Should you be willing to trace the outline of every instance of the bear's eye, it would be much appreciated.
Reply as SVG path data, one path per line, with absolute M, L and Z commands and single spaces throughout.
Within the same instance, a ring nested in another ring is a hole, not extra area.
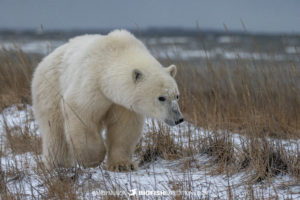
M 162 96 L 161 95 L 158 99 L 158 100 L 163 102 L 164 100 L 165 102 L 166 98 Z

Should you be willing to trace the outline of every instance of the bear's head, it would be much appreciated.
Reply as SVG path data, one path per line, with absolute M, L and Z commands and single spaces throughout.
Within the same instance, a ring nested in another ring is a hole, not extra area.
M 122 30 L 117 30 L 112 32 L 108 35 L 107 42 L 105 46 L 105 52 L 108 56 L 109 60 L 109 66 L 100 72 L 102 77 L 100 84 L 105 95 L 113 102 L 142 115 L 158 119 L 165 122 L 169 125 L 174 126 L 184 121 L 178 104 L 179 94 L 178 88 L 174 78 L 177 71 L 176 65 L 172 65 L 166 68 L 161 66 L 161 65 L 150 53 L 141 41 L 137 40 L 133 35 L 126 31 Z
M 133 104 L 131 105 L 131 109 L 138 113 L 163 121 L 169 125 L 172 126 L 179 124 L 184 121 L 183 117 L 180 110 L 178 103 L 179 97 L 179 92 L 174 78 L 176 74 L 177 70 L 175 65 L 172 65 L 166 68 L 161 67 L 157 68 L 157 71 L 153 71 L 144 69 L 133 69 L 132 74 L 132 80 L 135 85 L 135 94 Z

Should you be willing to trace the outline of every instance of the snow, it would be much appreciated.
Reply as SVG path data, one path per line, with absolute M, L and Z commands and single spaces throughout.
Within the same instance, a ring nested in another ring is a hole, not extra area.
M 0 125 L 0 131 L 4 128 L 3 124 L 5 123 L 9 128 L 12 128 L 16 126 L 20 127 L 23 130 L 28 128 L 30 132 L 35 132 L 39 134 L 37 126 L 33 119 L 32 109 L 30 105 L 14 105 L 12 106 L 7 108 L 3 110 L 0 116 Z
M 220 43 L 230 43 L 234 42 L 234 39 L 230 36 L 221 36 L 216 40 Z
M 15 43 L 5 41 L 0 43 L 1 47 L 7 50 L 13 50 L 11 51 L 21 50 L 26 53 L 34 53 L 46 55 L 50 53 L 52 50 L 61 45 L 65 42 L 63 41 L 57 41 L 39 40 L 35 40 L 37 41 L 18 42 L 17 44 Z
M 291 46 L 285 47 L 284 52 L 280 53 L 275 53 L 270 54 L 266 52 L 251 52 L 240 49 L 233 51 L 225 47 L 220 47 L 209 49 L 202 49 L 202 47 L 196 46 L 199 42 L 192 38 L 186 37 L 154 37 L 149 39 L 143 38 L 141 39 L 148 45 L 151 52 L 155 57 L 163 59 L 182 60 L 199 59 L 208 59 L 222 58 L 226 60 L 246 59 L 255 60 L 280 61 L 286 61 L 291 59 L 298 62 L 300 58 L 292 55 L 299 53 L 299 47 Z M 67 41 L 61 40 L 29 40 L 27 41 L 19 41 L 15 43 L 7 41 L 0 41 L 0 51 L 2 47 L 3 48 L 14 51 L 21 50 L 26 53 L 35 53 L 44 55 L 48 54 L 56 48 Z M 218 43 L 223 44 L 233 44 L 233 38 L 229 36 L 220 36 L 217 40 Z
M 189 42 L 189 39 L 186 37 L 161 37 L 157 38 L 151 38 L 147 40 L 146 41 L 147 44 L 152 45 L 159 45 L 163 44 L 164 45 L 181 44 L 185 44 Z
M 218 198 L 225 199 L 229 198 L 229 188 L 234 199 L 242 199 L 249 198 L 249 194 L 248 190 L 250 186 L 243 184 L 250 173 L 242 172 L 230 176 L 225 174 L 215 175 L 211 174 L 207 166 L 211 158 L 203 154 L 198 154 L 192 156 L 170 161 L 159 158 L 155 161 L 141 166 L 138 171 L 123 173 L 110 172 L 104 169 L 102 165 L 98 167 L 85 169 L 79 168 L 77 183 L 80 186 L 77 192 L 83 198 L 101 198 L 102 195 L 109 193 L 114 194 L 118 192 L 127 196 L 131 194 L 141 195 L 142 198 L 162 196 L 166 199 L 171 199 L 176 194 L 184 194 L 194 199 L 205 198 Z M 38 164 L 41 159 L 39 155 L 27 152 L 22 154 L 16 154 L 10 153 L 0 157 L 0 169 L 5 172 L 9 172 L 11 168 L 21 169 L 18 174 L 15 174 L 6 180 L 6 185 L 12 193 L 20 193 L 20 191 L 28 196 L 23 198 L 31 199 L 31 195 L 41 198 L 41 196 L 47 189 L 44 183 L 44 177 L 37 174 Z M 3 110 L 0 116 L 0 130 L 1 142 L 0 147 L 6 144 L 5 127 L 12 128 L 18 125 L 22 129 L 29 129 L 29 133 L 39 135 L 37 125 L 32 117 L 32 110 L 30 105 L 14 105 Z M 214 133 L 211 131 L 196 127 L 192 124 L 187 122 L 174 127 L 168 127 L 155 120 L 147 119 L 143 130 L 144 134 L 166 128 L 177 144 L 187 145 Z M 272 178 L 272 184 L 256 184 L 251 186 L 256 196 L 267 198 L 275 197 L 276 193 L 280 199 L 290 198 L 295 199 L 300 198 L 300 185 L 295 184 L 291 186 L 279 187 L 288 183 L 297 182 L 287 175 L 280 175 Z M 299 149 L 299 140 L 284 140 L 280 141 L 274 140 L 274 142 L 279 142 L 289 150 L 294 151 Z M 241 147 L 241 140 L 246 139 L 235 133 L 225 133 L 231 135 L 234 143 L 237 147 Z M 71 171 L 64 173 L 68 177 L 74 176 L 75 171 Z M 183 168 L 186 162 L 190 162 L 192 167 L 188 168 Z M 92 183 L 96 187 L 89 188 Z M 48 174 L 53 177 L 54 174 Z
M 199 49 L 187 49 L 180 47 L 176 47 L 176 48 L 169 46 L 168 47 L 162 48 L 156 51 L 153 51 L 153 55 L 159 58 L 177 60 L 187 60 L 199 58 L 207 58 L 209 59 L 222 58 L 226 60 L 246 59 L 249 60 L 256 60 L 279 61 L 283 61 L 288 59 L 287 55 L 276 53 L 271 54 L 264 52 L 260 53 L 254 52 L 249 52 L 240 50 L 238 51 L 233 51 L 222 49 L 220 47 L 213 49 L 209 50 Z
M 285 48 L 285 52 L 288 54 L 299 54 L 300 52 L 300 46 L 288 46 Z

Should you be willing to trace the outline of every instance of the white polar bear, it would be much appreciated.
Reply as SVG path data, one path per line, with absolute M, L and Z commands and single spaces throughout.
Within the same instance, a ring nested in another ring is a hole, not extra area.
M 131 158 L 142 131 L 145 115 L 164 121 L 170 125 L 180 124 L 183 120 L 177 101 L 179 93 L 174 77 L 176 73 L 176 67 L 172 65 L 164 69 L 159 62 L 152 56 L 144 45 L 130 33 L 124 30 L 116 30 L 106 35 L 88 35 L 76 37 L 58 48 L 42 60 L 35 71 L 32 84 L 33 110 L 42 136 L 43 158 L 47 168 L 60 167 L 71 167 L 78 163 L 86 167 L 98 166 L 104 159 L 107 151 L 107 169 L 114 171 L 124 171 L 137 169 Z M 105 129 L 107 130 L 107 138 L 105 143 L 100 133 Z

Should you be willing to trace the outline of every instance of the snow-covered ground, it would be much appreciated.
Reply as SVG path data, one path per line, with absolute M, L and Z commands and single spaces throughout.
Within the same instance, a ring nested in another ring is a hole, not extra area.
M 95 199 L 99 198 L 103 195 L 120 193 L 126 196 L 140 195 L 141 198 L 159 198 L 168 199 L 172 198 L 176 194 L 182 194 L 193 199 L 206 198 L 216 198 L 225 199 L 232 197 L 235 199 L 243 199 L 251 197 L 251 188 L 253 189 L 255 197 L 273 198 L 278 197 L 281 199 L 296 199 L 300 198 L 300 184 L 295 184 L 295 180 L 288 175 L 280 175 L 273 177 L 270 184 L 266 182 L 259 183 L 252 185 L 247 185 L 246 180 L 249 174 L 242 172 L 232 175 L 220 174 L 222 175 L 213 175 L 208 168 L 210 157 L 204 154 L 198 154 L 191 157 L 185 157 L 177 160 L 169 161 L 158 158 L 157 160 L 142 166 L 137 171 L 125 173 L 119 173 L 107 171 L 101 166 L 99 167 L 86 169 L 80 168 L 75 171 L 63 173 L 68 177 L 72 177 L 77 173 L 78 195 L 90 199 Z M 16 169 L 20 169 L 19 173 L 11 176 L 5 181 L 8 190 L 14 193 L 20 192 L 27 194 L 29 199 L 33 195 L 42 198 L 47 187 L 43 180 L 47 175 L 40 176 L 37 172 L 39 167 L 40 155 L 36 155 L 32 153 L 14 154 L 11 152 L 6 152 L 0 159 L 0 171 L 9 173 L 12 168 Z M 20 127 L 27 130 L 31 134 L 39 134 L 36 123 L 32 117 L 32 108 L 28 105 L 24 107 L 18 106 L 12 106 L 4 110 L 0 115 L 0 148 L 4 152 L 6 140 L 5 127 L 11 128 L 16 127 Z M 159 122 L 147 119 L 144 128 L 144 134 L 160 128 L 167 129 L 174 139 L 176 144 L 186 145 L 204 138 L 213 133 L 209 131 L 193 126 L 193 124 L 186 122 L 179 126 L 171 128 L 159 124 Z M 299 140 L 281 141 L 284 146 L 292 151 L 299 148 Z M 237 147 L 240 147 L 242 138 L 239 134 L 227 133 L 232 135 L 232 140 Z M 192 167 L 186 168 L 182 166 L 189 160 Z M 50 177 L 55 174 L 49 174 Z
M 194 59 L 214 59 L 221 58 L 227 60 L 245 59 L 247 60 L 284 61 L 294 61 L 299 62 L 299 46 L 286 46 L 285 49 L 280 52 L 276 52 L 271 53 L 265 50 L 261 51 L 249 51 L 248 49 L 238 48 L 235 50 L 221 45 L 234 46 L 236 45 L 233 38 L 228 36 L 221 36 L 217 41 L 218 46 L 207 49 L 203 49 L 200 42 L 196 38 L 186 37 L 166 37 L 140 38 L 149 48 L 151 52 L 155 57 L 163 59 L 169 59 L 183 61 Z M 14 42 L 0 40 L 0 49 L 4 48 L 12 51 L 21 50 L 25 53 L 47 55 L 59 46 L 67 42 L 67 39 L 56 40 L 50 39 L 41 40 L 32 39 L 28 40 L 22 40 Z

